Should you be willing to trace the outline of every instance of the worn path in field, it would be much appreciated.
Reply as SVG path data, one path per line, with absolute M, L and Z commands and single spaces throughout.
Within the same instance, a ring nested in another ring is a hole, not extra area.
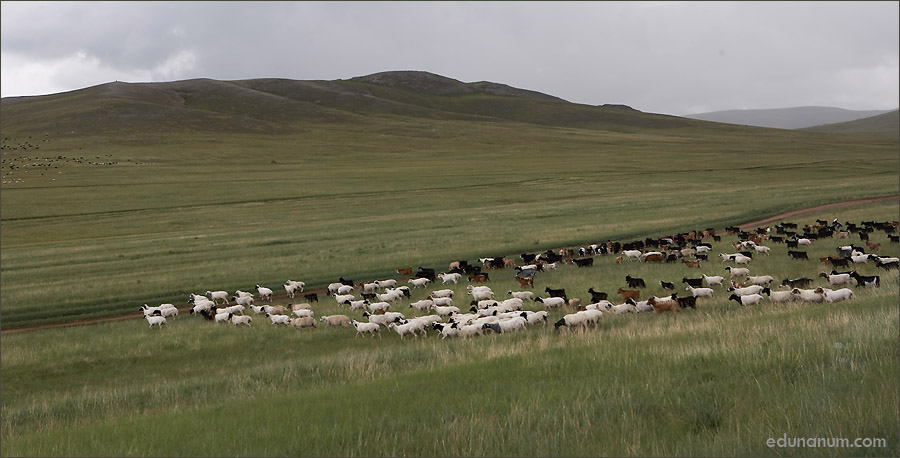
M 742 230 L 759 227 L 773 222 L 829 210 L 844 208 L 893 199 L 900 199 L 900 196 L 886 196 L 888 197 L 872 198 L 838 202 L 802 209 L 795 210 L 770 217 L 737 225 Z M 118 316 L 87 319 L 79 319 L 56 323 L 26 326 L 20 328 L 0 330 L 2 334 L 42 329 L 84 325 L 143 318 L 141 311 Z M 287 294 L 273 296 L 273 301 L 283 302 L 289 299 Z M 316 290 L 304 291 L 304 293 L 315 293 L 322 297 L 327 297 L 326 290 Z M 191 307 L 179 308 L 179 314 L 188 313 Z

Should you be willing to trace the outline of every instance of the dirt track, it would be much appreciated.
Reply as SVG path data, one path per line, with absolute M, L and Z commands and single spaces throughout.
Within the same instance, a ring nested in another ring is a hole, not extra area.
M 759 227 L 773 222 L 810 214 L 822 211 L 849 207 L 893 199 L 900 199 L 900 195 L 884 197 L 838 202 L 803 209 L 795 210 L 770 217 L 737 225 L 742 230 Z M 28 326 L 12 329 L 4 329 L 0 331 L 3 334 L 43 329 L 93 324 L 142 318 L 142 314 L 138 312 L 118 316 L 88 319 L 80 319 L 57 323 Z M 285 294 L 273 296 L 273 302 L 286 302 L 289 297 Z M 303 293 L 316 293 L 321 297 L 325 296 L 325 290 L 310 290 Z M 179 308 L 179 314 L 188 313 L 189 307 Z

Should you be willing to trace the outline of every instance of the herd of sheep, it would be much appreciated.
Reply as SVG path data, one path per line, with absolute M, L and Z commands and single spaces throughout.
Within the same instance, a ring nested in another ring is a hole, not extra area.
M 687 297 L 678 297 L 677 293 L 640 300 L 640 288 L 647 288 L 644 279 L 625 275 L 628 289 L 620 288 L 617 292 L 624 302 L 617 304 L 610 301 L 607 294 L 589 289 L 591 302 L 583 305 L 578 298 L 569 299 L 563 289 L 544 288 L 547 297 L 536 296 L 533 291 L 508 291 L 502 301 L 490 286 L 472 284 L 489 280 L 488 270 L 514 268 L 520 285 L 533 287 L 533 279 L 539 272 L 555 268 L 558 262 L 591 268 L 595 256 L 616 255 L 616 264 L 631 262 L 652 263 L 681 262 L 689 268 L 698 267 L 700 260 L 707 260 L 713 246 L 703 240 L 707 238 L 720 239 L 713 229 L 622 243 L 609 241 L 582 248 L 521 255 L 523 266 L 507 258 L 481 258 L 475 266 L 462 261 L 452 263 L 448 271 L 437 274 L 431 269 L 397 269 L 408 276 L 407 285 L 399 286 L 395 279 L 356 283 L 343 278 L 325 288 L 332 301 L 360 319 L 353 319 L 344 313 L 317 317 L 310 302 L 318 302 L 318 293 L 305 294 L 306 302 L 287 305 L 254 305 L 255 300 L 272 301 L 273 289 L 256 284 L 257 294 L 238 290 L 233 295 L 223 290 L 189 295 L 190 312 L 216 323 L 229 322 L 236 326 L 250 326 L 254 315 L 263 315 L 274 325 L 290 326 L 297 329 L 316 328 L 318 322 L 330 327 L 353 327 L 358 335 L 381 336 L 382 331 L 395 332 L 400 338 L 426 336 L 430 330 L 444 338 L 515 332 L 537 324 L 547 325 L 550 310 L 566 306 L 571 311 L 555 322 L 555 327 L 584 329 L 597 326 L 604 314 L 677 312 L 685 308 L 696 308 L 698 298 L 714 297 L 718 287 L 731 295 L 727 298 L 743 306 L 759 304 L 766 296 L 772 302 L 837 302 L 851 299 L 854 294 L 850 286 L 879 287 L 879 275 L 863 276 L 855 270 L 820 272 L 817 276 L 825 279 L 828 287 L 812 287 L 813 278 L 784 279 L 779 286 L 772 275 L 750 275 L 749 265 L 755 255 L 769 255 L 772 247 L 764 243 L 786 243 L 790 249 L 804 247 L 821 237 L 846 238 L 855 232 L 871 251 L 881 245 L 868 243 L 868 234 L 877 230 L 885 231 L 891 243 L 897 243 L 897 222 L 828 223 L 818 220 L 816 225 L 804 226 L 802 234 L 795 224 L 785 223 L 748 232 L 731 226 L 726 230 L 741 239 L 733 245 L 737 252 L 717 254 L 723 263 L 735 263 L 724 268 L 731 279 L 703 274 L 696 278 L 682 277 Z M 836 266 L 872 263 L 884 270 L 898 269 L 898 257 L 882 257 L 852 243 L 836 248 L 836 256 L 821 257 L 819 262 Z M 435 289 L 414 301 L 414 290 L 426 288 L 429 282 L 456 283 L 468 277 L 465 302 L 469 308 L 464 310 L 454 305 L 454 289 Z M 141 309 L 150 327 L 166 324 L 167 317 L 178 316 L 178 308 L 171 304 L 151 307 L 145 304 Z M 288 280 L 283 286 L 287 297 L 292 299 L 306 287 L 305 282 Z M 409 317 L 395 309 L 401 305 L 427 315 Z M 658 280 L 664 290 L 675 290 L 675 283 Z M 542 302 L 544 311 L 524 310 L 526 303 L 532 307 Z M 792 259 L 809 258 L 795 255 L 788 251 Z

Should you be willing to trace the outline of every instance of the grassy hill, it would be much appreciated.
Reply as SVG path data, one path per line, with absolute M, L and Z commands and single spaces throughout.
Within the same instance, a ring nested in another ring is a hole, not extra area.
M 894 109 L 894 111 L 862 119 L 847 122 L 815 126 L 803 129 L 809 132 L 836 133 L 845 134 L 876 134 L 895 137 L 900 137 L 900 111 Z
M 397 267 L 416 265 L 442 266 L 450 261 L 654 233 L 734 224 L 790 209 L 836 201 L 896 194 L 897 184 L 896 139 L 874 136 L 840 139 L 813 133 L 725 125 L 645 113 L 616 106 L 591 107 L 493 83 L 465 83 L 425 73 L 398 72 L 344 81 L 298 81 L 270 79 L 225 82 L 205 80 L 144 84 L 112 83 L 69 93 L 2 100 L 2 278 L 0 317 L 6 327 L 132 312 L 144 302 L 184 302 L 187 292 L 246 289 L 260 283 L 278 288 L 287 278 L 322 286 L 341 275 L 367 277 L 391 275 Z
M 799 129 L 823 124 L 844 122 L 879 115 L 887 112 L 889 110 L 850 110 L 832 107 L 809 106 L 774 109 L 755 109 L 731 110 L 685 115 L 686 118 L 741 125 L 787 129 Z

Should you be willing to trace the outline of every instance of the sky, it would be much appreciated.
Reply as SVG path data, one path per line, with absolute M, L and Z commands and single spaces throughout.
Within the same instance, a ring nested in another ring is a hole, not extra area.
M 336 80 L 394 70 L 422 70 L 466 82 L 489 81 L 544 93 L 582 104 L 625 104 L 646 112 L 680 115 L 720 110 L 828 106 L 857 110 L 885 110 L 900 107 L 900 35 L 898 2 L 273 2 L 4 2 L 0 2 L 0 90 L 2 97 L 59 93 L 113 81 L 159 82 L 198 78 L 226 80 L 276 77 L 301 80 Z

